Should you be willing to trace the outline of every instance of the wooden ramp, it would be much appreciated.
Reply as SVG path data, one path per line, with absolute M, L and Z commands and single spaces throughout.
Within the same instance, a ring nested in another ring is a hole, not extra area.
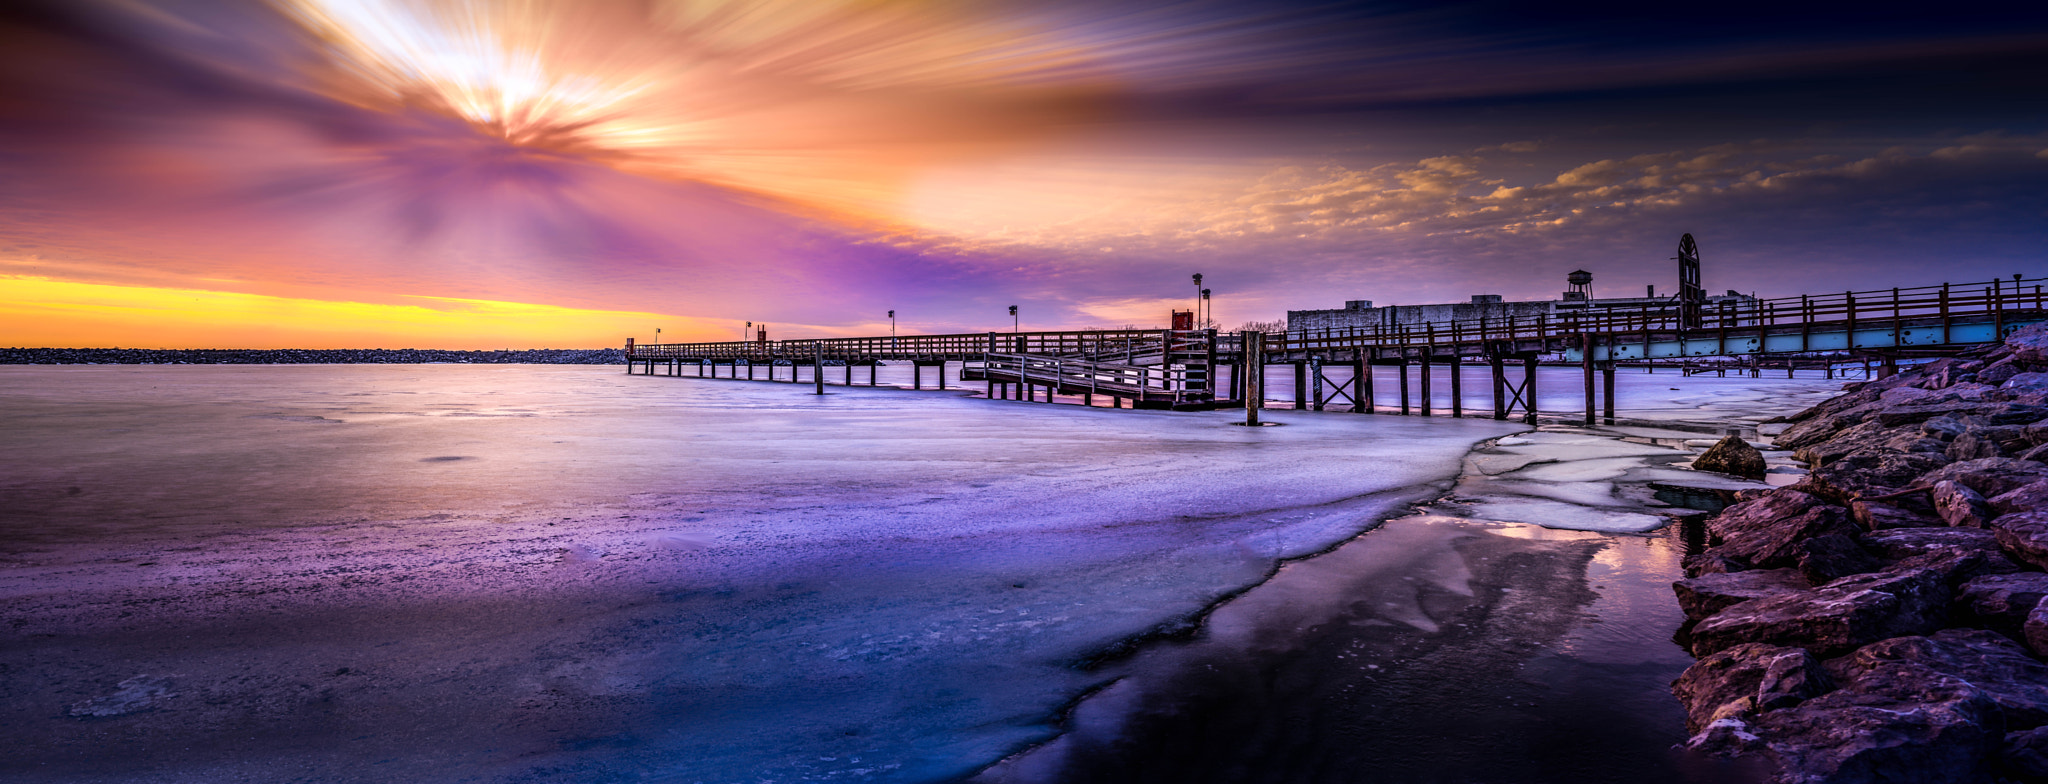
M 1213 403 L 1212 376 L 1206 350 L 1198 353 L 1191 350 L 1181 355 L 1155 353 L 1152 358 L 1162 360 L 1178 358 L 1178 362 L 1158 361 L 1151 364 L 1135 364 L 1039 354 L 987 354 L 978 362 L 966 362 L 961 373 L 962 381 L 982 381 L 990 385 L 991 397 L 1009 399 L 1012 386 L 1027 399 L 1038 389 L 1050 394 L 1078 396 L 1091 405 L 1095 396 L 1109 396 L 1117 407 L 1127 400 L 1136 408 L 1210 407 Z M 999 393 L 995 385 L 1004 385 Z

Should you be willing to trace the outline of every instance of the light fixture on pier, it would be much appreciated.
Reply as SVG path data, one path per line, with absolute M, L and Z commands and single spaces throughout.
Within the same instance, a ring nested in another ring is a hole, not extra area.
M 1019 332 L 1018 306 L 1012 305 L 1008 307 L 1009 313 L 1013 318 L 1013 333 Z

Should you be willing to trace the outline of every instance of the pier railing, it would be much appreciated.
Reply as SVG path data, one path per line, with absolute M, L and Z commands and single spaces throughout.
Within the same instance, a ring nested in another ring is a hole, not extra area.
M 1967 284 L 1950 284 L 1705 303 L 1690 314 L 1679 300 L 1647 306 L 1576 308 L 1543 315 L 1299 330 L 1266 335 L 1266 351 L 1273 356 L 1338 351 L 1438 353 L 1438 346 L 1455 353 L 1504 351 L 1517 354 L 1577 350 L 1586 335 L 1598 335 L 1611 344 L 1626 335 L 1646 346 L 1669 338 L 1703 351 L 1743 354 L 1820 350 L 1829 347 L 1812 341 L 1766 341 L 1762 337 L 1812 333 L 1832 329 L 1849 335 L 1840 349 L 1870 347 L 1869 331 L 1890 331 L 1892 346 L 1982 342 L 2006 331 L 2009 317 L 2037 322 L 2048 308 L 2048 277 L 2014 278 Z M 1076 331 L 1005 332 L 631 345 L 628 360 L 772 363 L 844 362 L 969 360 L 992 354 L 1033 355 L 1131 364 L 1172 363 L 1174 354 L 1208 352 L 1210 357 L 1235 357 L 1241 348 L 1238 334 L 1161 330 L 1088 330 Z M 1963 335 L 1951 331 L 1965 322 L 1975 327 Z M 1735 336 L 1750 336 L 1754 341 L 1730 341 Z

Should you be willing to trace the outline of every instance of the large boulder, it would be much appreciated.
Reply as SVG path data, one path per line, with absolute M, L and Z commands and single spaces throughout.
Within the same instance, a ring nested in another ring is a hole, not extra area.
M 2048 657 L 2048 599 L 2045 599 L 2029 611 L 2022 627 L 2022 642 L 2038 656 Z
M 1730 718 L 1747 718 L 1756 712 L 1789 707 L 1834 689 L 1833 681 L 1819 661 L 1804 649 L 1753 643 L 1735 646 L 1699 659 L 1672 683 L 1672 692 L 1686 709 L 1689 735 L 1701 733 L 1713 722 Z
M 1984 458 L 1952 463 L 1934 470 L 1921 478 L 1919 485 L 1930 487 L 1942 481 L 1952 480 L 1968 487 L 1987 499 L 2035 482 L 2048 479 L 2048 464 L 2010 458 Z
M 1796 567 L 1808 582 L 1815 585 L 1824 584 L 1846 576 L 1876 571 L 1884 565 L 1861 546 L 1855 538 L 1837 532 L 1807 539 L 1796 544 Z
M 1709 617 L 1730 606 L 1755 599 L 1784 595 L 1806 590 L 1811 586 L 1797 569 L 1781 568 L 1705 574 L 1674 582 L 1673 587 L 1680 607 L 1689 620 L 1696 621 Z
M 2048 479 L 2019 487 L 1988 500 L 1988 505 L 1995 516 L 2014 512 L 2036 510 L 2048 510 Z
M 1753 479 L 1764 479 L 1767 466 L 1761 452 L 1736 435 L 1728 435 L 1697 457 L 1692 464 L 1693 469 L 1715 472 Z
M 1984 575 L 2009 574 L 2024 571 L 2022 567 L 1998 549 L 1980 549 L 1959 548 L 1947 550 L 1939 550 L 1910 557 L 1891 564 L 1885 571 L 1896 572 L 1917 569 L 1931 570 L 1939 574 L 1945 584 L 1953 590 L 1968 581 Z
M 1971 427 L 1946 445 L 1942 453 L 1951 461 L 1965 461 L 1983 458 L 2003 457 L 2006 453 L 2001 444 L 1990 432 L 1988 428 Z
M 1961 679 L 1915 667 L 1892 664 L 1875 671 L 1859 672 L 1857 681 L 1793 707 L 1761 714 L 1750 728 L 1780 766 L 1777 782 L 1808 784 L 1868 784 L 1878 782 L 1925 784 L 1984 784 L 1994 772 L 2004 739 L 1999 707 L 1988 695 Z
M 1919 428 L 1919 432 L 1926 437 L 1949 442 L 1966 431 L 1967 425 L 1955 417 L 1943 415 L 1932 418 L 1922 423 Z
M 1918 512 L 1888 503 L 1868 500 L 1854 500 L 1849 505 L 1852 517 L 1863 529 L 1871 531 L 1900 528 L 1934 527 L 1945 523 L 1941 519 L 1929 517 Z
M 1984 693 L 1999 705 L 2006 730 L 2022 730 L 2048 724 L 2048 666 L 2032 658 L 2021 646 L 2000 634 L 1978 629 L 1945 629 L 1926 636 L 1909 636 L 1885 640 L 1863 647 L 1840 661 L 1828 663 L 1831 671 L 1843 674 L 1860 688 L 1868 688 L 1873 673 L 1886 678 L 1900 678 L 1900 668 L 1912 668 L 1959 678 Z
M 2005 739 L 2003 755 L 2007 774 L 2027 780 L 2048 779 L 2048 725 L 2024 731 L 2008 733 Z
M 2000 548 L 1994 532 L 1982 529 L 1950 528 L 1907 528 L 1872 532 L 1864 536 L 1862 542 L 1866 548 L 1888 561 L 1896 561 L 1927 553 L 1965 549 L 1996 551 Z
M 1702 657 L 1743 643 L 1754 642 L 1805 648 L 1822 657 L 1839 655 L 1876 641 L 1896 636 L 1929 633 L 1945 625 L 1951 593 L 1945 575 L 1937 570 L 1925 568 L 1852 575 L 1809 591 L 1756 599 L 1732 605 L 1695 625 L 1690 633 L 1692 654 Z
M 1972 489 L 1953 480 L 1943 480 L 1933 484 L 1931 493 L 1935 508 L 1945 522 L 1954 527 L 1981 528 L 1994 516 L 1984 497 Z
M 2003 344 L 2011 353 L 2011 359 L 2035 365 L 2048 365 L 2048 321 L 2027 326 L 2014 331 L 2005 338 Z
M 1755 568 L 1776 568 L 1798 565 L 1803 551 L 1801 543 L 1813 538 L 1834 535 L 1852 535 L 1858 532 L 1846 508 L 1830 505 L 1821 505 L 1810 508 L 1795 516 L 1778 520 L 1772 524 L 1753 526 L 1728 536 L 1715 550 L 1723 556 L 1739 560 Z
M 2036 571 L 1978 576 L 1965 582 L 1958 588 L 1955 605 L 1955 620 L 2004 634 L 2015 639 L 2021 639 L 2028 614 L 2048 595 L 2048 574 Z
M 1994 518 L 1988 525 L 2000 546 L 2015 559 L 2031 564 L 2038 568 L 2048 568 L 2048 510 L 2015 512 Z
M 1941 468 L 1950 462 L 1942 453 L 1865 450 L 1852 453 L 1836 460 L 1818 465 L 1810 471 L 1811 480 L 1832 489 L 1830 495 L 1839 502 L 1859 498 L 1887 495 L 1913 484 L 1924 475 Z

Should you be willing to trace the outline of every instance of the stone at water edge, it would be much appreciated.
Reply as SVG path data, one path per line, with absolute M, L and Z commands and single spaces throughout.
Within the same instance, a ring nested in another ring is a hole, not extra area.
M 1728 435 L 1693 460 L 1693 469 L 1727 474 L 1757 480 L 1763 479 L 1767 470 L 1767 465 L 1761 452 L 1736 435 Z
M 1689 620 L 1698 621 L 1711 616 L 1726 608 L 1749 600 L 1789 594 L 1808 589 L 1810 585 L 1797 569 L 1782 568 L 1706 574 L 1674 582 L 1673 589 L 1681 609 Z
M 1697 624 L 1690 633 L 1692 654 L 1702 657 L 1746 642 L 1802 647 L 1822 657 L 1839 655 L 1884 638 L 1927 633 L 1942 628 L 1946 620 L 1951 588 L 1941 572 L 1931 569 L 1914 569 L 1897 573 L 1883 572 L 1846 577 L 1813 590 L 1753 600 L 1733 605 Z
M 1878 686 L 1901 696 L 1912 694 L 1909 684 L 1932 679 L 1910 676 L 1900 668 L 1910 668 L 1957 678 L 1990 697 L 1999 706 L 2006 730 L 2021 730 L 2048 724 L 2048 667 L 2030 656 L 2019 644 L 1994 632 L 1972 629 L 1945 629 L 1926 636 L 1908 636 L 1884 640 L 1861 648 L 1843 660 L 1829 663 L 1834 672 L 1851 672 L 1855 688 L 1866 690 Z
M 1862 540 L 1863 545 L 1884 560 L 1897 561 L 1929 553 L 1974 550 L 1997 552 L 2000 548 L 1994 532 L 1984 529 L 1948 528 L 1908 528 L 1873 532 L 1865 535 Z
M 1936 675 L 1919 684 L 1899 683 L 1892 689 L 1866 690 L 1844 687 L 1789 708 L 1761 714 L 1750 729 L 1771 752 L 1782 772 L 1773 781 L 1806 784 L 1867 784 L 1877 782 L 1912 782 L 1916 784 L 1983 784 L 1989 780 L 2003 743 L 1998 706 L 1987 695 L 1952 677 Z
M 1672 683 L 1672 692 L 1686 709 L 1688 732 L 1695 735 L 1705 732 L 1712 723 L 1726 719 L 1741 718 L 1758 711 L 1786 707 L 1833 690 L 1833 683 L 1818 660 L 1801 648 L 1752 643 L 1735 646 L 1699 659 Z
M 1944 480 L 1934 483 L 1932 490 L 1932 496 L 1935 507 L 1945 522 L 1954 527 L 1981 528 L 1994 516 L 1985 498 L 1974 490 L 1953 480 Z
M 1730 537 L 1713 549 L 1726 557 L 1737 559 L 1755 568 L 1774 568 L 1798 565 L 1802 552 L 1802 543 L 1813 538 L 1834 534 L 1851 535 L 1857 531 L 1846 508 L 1829 505 L 1815 506 L 1795 517 L 1778 521 L 1776 525 L 1760 530 L 1750 530 Z

